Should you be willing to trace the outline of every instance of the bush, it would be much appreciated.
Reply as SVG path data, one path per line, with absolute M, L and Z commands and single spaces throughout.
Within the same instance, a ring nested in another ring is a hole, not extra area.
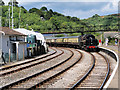
M 82 34 L 80 33 L 74 33 L 72 34 L 67 35 L 69 36 L 78 36 Z
M 55 35 L 55 37 L 65 37 L 65 35 L 61 34 L 57 34 L 59 35 Z

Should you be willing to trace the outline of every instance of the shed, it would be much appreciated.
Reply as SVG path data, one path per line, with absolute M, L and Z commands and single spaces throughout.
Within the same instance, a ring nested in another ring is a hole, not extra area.
M 22 28 L 17 28 L 19 29 L 13 29 L 16 31 L 29 36 L 31 35 L 35 35 L 37 40 L 38 41 L 39 41 L 42 46 L 42 48 L 46 49 L 44 50 L 43 49 L 41 50 L 40 51 L 43 51 L 47 52 L 47 48 L 46 41 L 44 37 L 41 33 L 39 33 L 32 31 Z M 44 52 L 40 52 L 42 53 Z M 38 45 L 38 42 L 37 43 Z M 39 52 L 39 51 L 38 51 L 38 52 Z
M 22 59 L 27 56 L 27 50 L 26 52 L 27 46 L 26 47 L 27 42 L 26 44 L 25 39 L 26 35 L 19 32 L 15 31 L 14 30 L 9 28 L 10 27 L 1 27 L 0 26 L 1 30 L 0 32 L 4 34 L 0 34 L 0 38 L 1 46 L 0 44 L 1 50 L 4 54 L 4 56 L 7 62 L 8 61 L 18 60 Z

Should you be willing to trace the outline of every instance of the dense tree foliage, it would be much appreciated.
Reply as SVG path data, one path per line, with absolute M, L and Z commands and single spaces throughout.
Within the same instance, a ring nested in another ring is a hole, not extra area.
M 15 0 L 13 0 L 13 5 L 17 7 L 18 7 L 18 2 Z M 12 0 L 10 0 L 10 3 L 9 1 L 8 5 L 12 5 Z
M 0 6 L 2 6 L 6 4 L 1 0 L 0 2 Z
M 96 14 L 92 17 L 87 19 L 80 20 L 80 19 L 76 17 L 66 16 L 60 13 L 56 12 L 55 13 L 52 9 L 48 10 L 46 7 L 42 7 L 39 9 L 35 8 L 31 8 L 28 12 L 22 5 L 21 8 L 21 17 L 19 21 L 19 13 L 20 7 L 17 6 L 17 4 L 18 4 L 16 0 L 13 0 L 16 2 L 14 6 L 14 28 L 18 28 L 20 22 L 20 27 L 23 28 L 32 29 L 39 32 L 53 32 L 76 31 L 91 30 L 106 29 L 104 28 L 111 29 L 116 29 L 118 24 L 118 16 L 117 14 L 113 15 L 104 16 L 100 16 Z M 4 26 L 8 27 L 9 25 L 9 14 L 8 10 L 9 6 L 3 6 L 2 11 L 2 26 Z M 11 10 L 10 12 L 10 14 L 12 14 Z M 11 9 L 11 5 L 10 8 Z
M 119 14 L 115 14 L 104 16 L 100 16 L 96 14 L 97 15 L 95 15 L 92 17 L 87 19 L 81 20 L 86 23 L 88 27 L 87 28 L 89 29 L 92 28 L 90 29 L 95 28 L 92 30 L 96 29 L 94 30 L 103 30 L 104 29 L 105 30 L 118 29 L 118 25 L 119 27 L 118 23 L 119 19 L 120 21 Z M 91 26 L 93 27 L 90 27 Z

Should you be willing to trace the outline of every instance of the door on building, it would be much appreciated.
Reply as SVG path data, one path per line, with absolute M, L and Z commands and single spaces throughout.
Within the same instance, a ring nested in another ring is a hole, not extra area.
M 16 53 L 16 43 L 13 43 L 12 46 L 12 53 Z
M 2 49 L 2 34 L 0 32 L 0 49 Z
M 16 43 L 12 43 L 11 54 L 11 60 L 16 60 Z

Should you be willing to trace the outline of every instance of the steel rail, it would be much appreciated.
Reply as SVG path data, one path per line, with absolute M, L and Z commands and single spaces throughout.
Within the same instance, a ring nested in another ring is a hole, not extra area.
M 92 66 L 84 76 L 79 80 L 70 88 L 68 89 L 71 90 L 75 89 L 75 87 L 77 87 L 84 79 L 85 81 L 85 79 L 90 73 L 93 69 L 95 65 L 95 59 L 94 55 L 90 53 L 91 54 L 93 58 L 93 62 Z
M 34 61 L 38 61 L 37 60 L 45 58 L 54 54 L 58 52 L 56 50 L 52 48 L 54 51 L 54 52 L 50 54 L 39 58 L 39 57 L 35 59 L 33 57 L 33 60 L 31 60 L 24 62 L 13 65 L 1 68 L 0 70 L 3 70 L 1 71 L 8 69 L 18 66 L 29 63 Z
M 44 80 L 37 84 L 26 90 L 36 89 L 35 88 L 41 84 L 43 84 L 43 83 L 48 81 L 56 77 L 61 74 L 62 74 L 72 67 L 80 61 L 83 56 L 84 55 L 80 52 L 81 51 L 75 50 L 79 52 L 81 56 L 80 57 L 78 60 L 71 65 L 65 69 L 50 77 L 45 80 Z M 71 51 L 73 54 L 72 56 L 75 54 Z M 67 58 L 69 59 L 73 58 L 71 57 L 72 58 Z M 68 60 L 67 59 L 67 61 L 68 61 Z
M 7 75 L 21 70 L 34 66 L 48 61 L 59 56 L 63 54 L 64 53 L 61 49 L 62 52 L 59 54 L 55 56 L 45 60 L 44 61 L 40 61 L 36 63 L 23 67 L 21 67 L 17 69 L 10 71 L 0 74 L 0 76 Z
M 105 78 L 102 84 L 99 89 L 100 90 L 102 90 L 108 78 L 110 71 L 110 65 L 108 59 L 104 56 L 102 54 L 98 53 L 100 55 L 106 60 L 107 64 L 107 73 Z
M 68 58 L 62 62 L 58 64 L 46 69 L 35 74 L 29 76 L 21 79 L 13 82 L 9 84 L 5 85 L 1 87 L 0 86 L 1 90 L 7 89 L 17 84 L 25 81 L 29 79 L 37 76 L 44 73 L 57 67 L 61 65 L 62 64 L 63 64 L 71 58 L 73 57 L 74 53 L 72 51 L 72 55 Z M 60 56 L 60 55 L 59 54 L 59 56 Z

